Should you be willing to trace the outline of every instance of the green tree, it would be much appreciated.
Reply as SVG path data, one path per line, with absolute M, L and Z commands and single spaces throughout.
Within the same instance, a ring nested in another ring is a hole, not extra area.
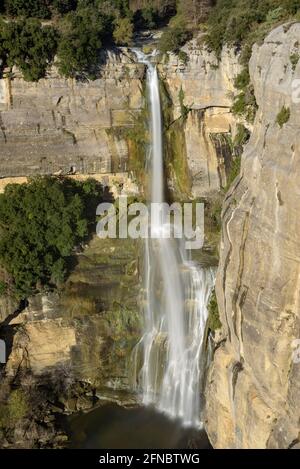
M 130 19 L 126 17 L 127 18 L 120 18 L 115 21 L 115 28 L 113 34 L 114 39 L 117 45 L 130 45 L 132 41 L 133 35 L 133 25 Z
M 57 55 L 58 55 L 58 63 L 60 74 L 70 77 L 82 76 L 93 77 L 95 68 L 99 62 L 99 56 L 103 41 L 107 39 L 107 37 L 111 35 L 112 27 L 108 17 L 103 16 L 99 13 L 91 8 L 85 8 L 68 14 L 65 19 L 62 37 L 59 43 Z
M 0 263 L 12 277 L 17 295 L 22 297 L 46 287 L 58 285 L 63 281 L 67 270 L 67 261 L 75 246 L 87 236 L 89 226 L 95 222 L 95 212 L 97 204 L 101 202 L 102 194 L 102 187 L 96 181 L 88 181 L 81 183 L 49 177 L 33 179 L 30 183 L 19 185 L 14 184 L 6 186 L 4 193 L 0 195 Z
M 8 66 L 16 65 L 22 72 L 25 80 L 32 81 L 38 80 L 44 76 L 48 65 L 52 62 L 57 46 L 57 34 L 53 28 L 49 26 L 42 27 L 41 23 L 35 19 L 27 19 L 6 23 L 2 23 L 0 34 L 0 50 Z

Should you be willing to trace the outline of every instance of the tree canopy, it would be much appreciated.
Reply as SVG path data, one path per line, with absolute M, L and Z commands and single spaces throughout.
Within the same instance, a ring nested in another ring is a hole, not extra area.
M 12 278 L 13 287 L 18 297 L 22 297 L 47 287 L 59 285 L 63 281 L 67 271 L 68 259 L 74 249 L 88 234 L 89 229 L 96 221 L 96 207 L 102 200 L 102 186 L 94 180 L 88 180 L 82 183 L 67 179 L 61 179 L 53 177 L 41 177 L 32 180 L 27 184 L 13 184 L 6 186 L 4 193 L 0 195 L 0 263 Z

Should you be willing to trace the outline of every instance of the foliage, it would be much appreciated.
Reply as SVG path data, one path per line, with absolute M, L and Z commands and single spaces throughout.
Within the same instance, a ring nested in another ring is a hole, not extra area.
M 109 29 L 108 18 L 103 16 L 96 12 L 91 8 L 85 8 L 76 12 L 72 12 L 65 16 L 64 28 L 62 38 L 59 44 L 57 53 L 59 70 L 61 74 L 70 77 L 74 77 L 78 75 L 84 75 L 88 77 L 93 77 L 93 69 L 99 60 L 99 55 L 108 27 Z
M 13 278 L 16 295 L 22 298 L 29 294 L 47 287 L 53 287 L 59 285 L 64 279 L 68 266 L 67 261 L 73 250 L 88 234 L 88 228 L 95 220 L 96 205 L 101 202 L 102 192 L 102 186 L 92 179 L 81 183 L 67 179 L 60 179 L 52 177 L 32 179 L 28 184 L 17 185 L 13 184 L 6 186 L 4 193 L 0 195 L 0 225 L 1 229 L 0 248 L 0 263 Z
M 283 106 L 281 110 L 278 114 L 276 120 L 277 123 L 281 128 L 289 121 L 290 117 L 290 108 Z
M 115 28 L 113 34 L 114 39 L 117 45 L 130 45 L 132 41 L 133 35 L 133 25 L 130 19 L 126 17 L 127 18 L 120 18 L 116 20 L 115 24 Z
M 234 144 L 234 147 L 238 147 L 243 145 L 249 140 L 250 134 L 249 130 L 242 124 L 238 124 L 237 127 L 237 132 L 235 136 L 233 144 Z
M 44 76 L 48 65 L 53 59 L 56 50 L 57 40 L 57 34 L 53 28 L 48 26 L 42 27 L 38 20 L 30 18 L 30 19 L 6 23 L 2 22 L 0 26 L 0 54 L 5 57 L 6 62 L 8 66 L 16 65 L 22 71 L 25 80 L 36 81 Z
M 239 156 L 237 156 L 232 159 L 230 171 L 229 175 L 227 177 L 227 184 L 225 190 L 225 192 L 227 192 L 236 178 L 240 173 L 241 167 L 241 157 Z
M 211 294 L 208 305 L 208 310 L 209 314 L 208 319 L 208 327 L 211 332 L 213 332 L 222 327 L 222 324 L 220 320 L 217 299 L 216 294 L 214 289 Z
M 300 10 L 300 5 L 298 0 L 218 0 L 215 7 L 211 10 L 208 22 L 209 28 L 209 33 L 207 39 L 208 45 L 219 57 L 223 46 L 225 44 L 239 48 L 247 46 L 251 48 L 258 38 L 262 38 L 277 24 L 290 18 Z
M 186 27 L 184 24 L 178 24 L 178 25 L 171 27 L 164 32 L 161 37 L 159 43 L 158 48 L 162 53 L 173 52 L 178 53 L 180 49 L 187 41 L 191 39 L 192 35 L 190 31 Z
M 189 60 L 189 56 L 188 55 L 185 51 L 181 50 L 180 49 L 178 53 L 177 56 L 178 54 L 178 59 L 185 65 L 187 65 Z
M 232 111 L 235 116 L 245 117 L 248 122 L 253 123 L 257 109 L 257 105 L 254 93 L 254 89 L 252 85 L 249 85 L 245 90 L 241 92 L 235 97 L 234 102 L 232 107 Z
M 300 59 L 300 57 L 299 53 L 294 53 L 290 55 L 290 63 L 291 61 L 293 71 L 295 71 L 297 66 Z
M 241 90 L 245 90 L 245 88 L 249 85 L 250 81 L 250 77 L 248 68 L 244 68 L 240 74 L 235 78 L 234 84 L 236 89 Z
M 7 14 L 13 16 L 19 16 L 40 18 L 46 19 L 51 16 L 50 8 L 49 7 L 51 2 L 44 0 L 5 0 L 5 5 Z

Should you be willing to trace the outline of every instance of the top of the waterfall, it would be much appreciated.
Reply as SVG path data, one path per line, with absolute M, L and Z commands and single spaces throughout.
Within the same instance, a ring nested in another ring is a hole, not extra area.
M 156 49 L 154 49 L 151 53 L 147 54 L 144 53 L 141 49 L 137 48 L 131 48 L 132 52 L 136 55 L 138 63 L 139 62 L 147 65 L 152 64 L 155 62 L 155 58 L 159 55 L 159 51 Z

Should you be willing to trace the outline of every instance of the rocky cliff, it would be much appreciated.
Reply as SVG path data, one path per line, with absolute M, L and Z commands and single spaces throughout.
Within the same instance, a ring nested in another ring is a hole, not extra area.
M 181 155 L 187 159 L 191 193 L 195 197 L 212 195 L 226 185 L 226 165 L 231 163 L 226 161 L 227 149 L 226 141 L 231 139 L 235 132 L 236 120 L 231 111 L 234 88 L 234 79 L 241 70 L 238 59 L 233 50 L 224 49 L 219 64 L 214 54 L 199 46 L 199 38 L 188 43 L 182 50 L 187 56 L 186 64 L 173 53 L 159 65 L 161 77 L 169 94 L 174 110 L 174 120 L 179 119 L 183 112 L 188 111 L 181 127 L 175 130 L 183 133 L 183 144 L 179 150 Z M 218 146 L 217 142 L 223 139 L 224 143 Z M 172 150 L 176 155 L 176 147 Z
M 134 55 L 125 48 L 108 52 L 101 60 L 97 80 L 84 82 L 59 77 L 55 68 L 48 72 L 48 76 L 37 83 L 24 82 L 17 70 L 0 80 L 0 178 L 23 177 L 39 174 L 87 174 L 132 173 L 138 179 L 141 187 L 140 169 L 144 167 L 144 149 L 136 146 L 137 141 L 147 142 L 146 129 L 141 127 L 142 115 L 145 108 L 144 89 L 145 66 L 134 62 Z M 162 79 L 169 97 L 169 106 L 173 111 L 172 122 L 176 121 L 186 108 L 189 112 L 179 125 L 172 126 L 181 137 L 177 145 L 173 145 L 172 152 L 180 163 L 171 162 L 175 170 L 170 174 L 171 184 L 176 185 L 176 173 L 186 172 L 185 192 L 195 197 L 210 195 L 226 185 L 226 174 L 228 147 L 227 137 L 234 133 L 235 120 L 230 111 L 232 103 L 233 81 L 240 68 L 235 54 L 229 50 L 224 51 L 219 65 L 213 54 L 200 50 L 197 40 L 192 40 L 182 50 L 188 57 L 186 64 L 175 55 L 165 56 L 159 66 Z M 187 163 L 183 172 L 181 164 L 182 159 Z
M 294 348 L 300 336 L 300 302 L 299 297 L 300 275 L 300 222 L 299 217 L 300 195 L 299 189 L 300 173 L 300 123 L 299 86 L 300 63 L 291 57 L 299 57 L 300 23 L 278 27 L 268 36 L 261 47 L 255 45 L 250 64 L 250 72 L 259 109 L 257 114 L 251 139 L 246 148 L 242 160 L 242 170 L 226 198 L 223 209 L 223 230 L 216 288 L 224 336 L 215 353 L 208 379 L 206 393 L 207 398 L 206 427 L 213 446 L 217 448 L 282 448 L 299 447 L 299 430 L 300 369 Z
M 38 174 L 70 173 L 77 172 L 87 174 L 119 172 L 130 170 L 128 144 L 126 139 L 119 137 L 118 129 L 132 126 L 134 115 L 138 113 L 142 106 L 142 85 L 145 66 L 133 63 L 132 55 L 125 49 L 108 52 L 102 56 L 97 79 L 93 81 L 82 81 L 61 78 L 55 68 L 49 71 L 47 77 L 36 83 L 25 82 L 16 69 L 5 78 L 0 79 L 0 177 L 23 176 Z

